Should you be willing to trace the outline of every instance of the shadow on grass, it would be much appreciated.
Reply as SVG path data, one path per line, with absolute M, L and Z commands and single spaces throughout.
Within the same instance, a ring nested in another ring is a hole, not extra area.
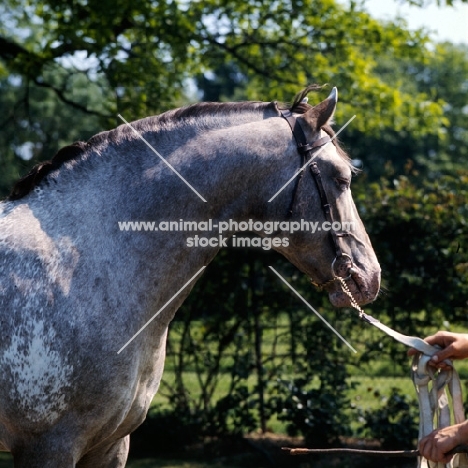
M 154 459 L 146 458 L 148 459 L 133 460 L 129 460 L 127 464 L 127 468 L 240 468 L 236 466 L 217 463 L 212 463 L 196 462 L 176 460 L 164 459 Z
M 229 466 L 225 464 L 196 462 L 186 461 L 174 459 L 156 458 L 146 458 L 142 459 L 129 459 L 125 468 L 238 468 L 234 466 Z M 14 468 L 13 459 L 10 453 L 0 452 L 0 468 Z
M 0 452 L 0 468 L 13 468 L 13 459 L 10 453 L 8 452 Z

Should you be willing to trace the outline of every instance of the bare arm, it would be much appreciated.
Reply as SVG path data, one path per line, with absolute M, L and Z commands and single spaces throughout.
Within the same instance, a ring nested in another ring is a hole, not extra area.
M 418 447 L 421 455 L 427 459 L 436 462 L 448 463 L 451 459 L 453 455 L 446 455 L 447 453 L 458 445 L 468 443 L 468 421 L 463 422 L 463 423 L 447 427 L 434 431 L 419 442 Z
M 463 359 L 468 357 L 468 334 L 455 333 L 443 331 L 439 331 L 434 335 L 426 337 L 425 341 L 432 345 L 439 345 L 442 349 L 432 356 L 431 360 L 433 364 L 444 368 L 443 360 L 448 359 Z M 409 355 L 413 355 L 418 352 L 412 348 L 408 353 Z
M 468 421 L 433 431 L 432 433 L 419 441 L 419 449 L 422 456 L 429 460 L 436 462 L 447 463 L 451 460 L 452 456 L 446 454 L 458 445 L 468 443 Z M 448 366 L 443 361 L 447 359 L 463 359 L 468 357 L 468 334 L 439 331 L 434 335 L 426 337 L 425 341 L 430 344 L 443 348 L 431 357 L 431 364 L 443 368 Z M 418 353 L 416 349 L 410 349 L 407 354 L 412 355 Z

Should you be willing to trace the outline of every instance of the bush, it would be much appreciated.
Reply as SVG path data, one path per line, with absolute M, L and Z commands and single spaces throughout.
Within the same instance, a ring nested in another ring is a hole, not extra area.
M 380 440 L 382 448 L 395 450 L 402 449 L 411 449 L 415 446 L 418 435 L 418 427 L 419 415 L 418 404 L 406 395 L 401 393 L 398 388 L 392 388 L 389 398 L 381 396 L 380 392 L 376 391 L 375 395 L 384 405 L 380 408 L 372 410 L 359 410 L 361 420 L 364 424 L 360 431 L 362 435 Z
M 349 390 L 355 385 L 347 380 L 348 374 L 344 358 L 345 354 L 339 353 L 330 338 L 330 332 L 314 318 L 309 317 L 305 323 L 295 328 L 298 332 L 296 337 L 298 342 L 304 347 L 306 356 L 305 360 L 298 361 L 294 374 L 304 376 L 290 381 L 280 380 L 278 386 L 278 395 L 271 399 L 270 404 L 275 405 L 278 419 L 287 423 L 287 432 L 293 436 L 300 434 L 304 436 L 306 445 L 310 447 L 322 447 L 339 444 L 339 437 L 351 435 L 350 418 L 346 411 L 350 407 Z

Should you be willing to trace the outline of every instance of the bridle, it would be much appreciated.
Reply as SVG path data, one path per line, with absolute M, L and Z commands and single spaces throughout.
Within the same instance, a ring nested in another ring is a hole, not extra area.
M 320 288 L 339 280 L 344 293 L 349 297 L 351 306 L 357 310 L 361 319 L 379 329 L 400 342 L 422 353 L 414 357 L 412 369 L 412 376 L 418 395 L 420 411 L 420 419 L 419 440 L 433 431 L 434 418 L 440 427 L 450 426 L 450 410 L 445 389 L 447 385 L 452 396 L 452 403 L 455 423 L 460 424 L 465 420 L 462 395 L 461 384 L 455 369 L 440 371 L 436 377 L 427 365 L 431 356 L 437 352 L 438 348 L 430 345 L 420 338 L 403 335 L 388 327 L 362 310 L 348 288 L 346 281 L 353 272 L 353 265 L 352 258 L 342 251 L 338 241 L 340 237 L 349 236 L 347 232 L 338 233 L 331 229 L 329 238 L 336 255 L 331 265 L 332 279 L 322 284 L 312 283 Z M 315 150 L 331 142 L 331 138 L 327 136 L 308 143 L 300 123 L 289 110 L 279 110 L 290 126 L 302 161 L 301 166 L 302 170 L 297 178 L 287 216 L 292 216 L 295 200 L 299 185 L 305 169 L 309 167 L 321 199 L 321 204 L 326 220 L 333 224 L 333 215 L 322 180 L 320 171 L 317 164 L 313 159 Z M 317 453 L 356 453 L 369 455 L 400 456 L 420 456 L 419 450 L 388 452 L 347 449 L 296 449 L 284 448 L 294 455 Z M 345 258 L 349 262 L 348 277 L 344 277 L 337 275 L 335 270 L 336 262 L 341 258 Z M 468 452 L 468 445 L 454 447 L 450 454 Z M 464 455 L 456 466 L 466 466 L 468 462 L 468 456 Z M 420 457 L 418 463 L 418 467 L 425 467 L 430 466 L 426 460 Z M 429 393 L 428 385 L 431 380 L 433 384 Z
M 314 161 L 314 154 L 317 149 L 326 145 L 333 140 L 328 136 L 321 137 L 310 143 L 308 143 L 303 129 L 298 119 L 294 116 L 290 110 L 284 110 L 278 109 L 282 116 L 288 123 L 291 129 L 297 144 L 297 149 L 301 157 L 301 166 L 303 169 L 298 176 L 293 191 L 292 199 L 288 210 L 287 217 L 291 217 L 293 213 L 297 192 L 306 167 L 309 168 L 316 185 L 320 197 L 321 207 L 327 221 L 333 226 L 334 220 L 333 213 L 325 190 L 323 184 L 321 173 L 316 161 Z M 346 231 L 338 232 L 331 228 L 328 232 L 332 248 L 336 254 L 331 266 L 332 279 L 322 283 L 311 282 L 317 287 L 322 288 L 336 281 L 340 281 L 343 286 L 345 280 L 349 279 L 353 271 L 353 262 L 351 257 L 347 254 L 343 252 L 339 244 L 338 239 L 350 235 Z M 337 262 L 343 258 L 349 265 L 346 277 L 338 276 L 335 269 Z
M 338 242 L 339 238 L 349 236 L 347 232 L 336 232 L 331 228 L 329 237 L 336 256 L 331 264 L 332 279 L 321 284 L 312 283 L 321 288 L 335 281 L 339 281 L 344 292 L 349 298 L 351 306 L 359 311 L 359 318 L 379 329 L 400 342 L 419 351 L 421 354 L 414 356 L 412 371 L 413 382 L 417 390 L 420 412 L 419 440 L 433 431 L 435 418 L 439 427 L 445 427 L 450 425 L 450 410 L 445 388 L 447 386 L 452 396 L 452 404 L 455 423 L 460 424 L 465 420 L 461 384 L 455 369 L 440 371 L 436 377 L 427 365 L 431 355 L 432 357 L 439 349 L 430 345 L 420 338 L 403 335 L 388 327 L 370 315 L 366 314 L 360 307 L 347 286 L 346 281 L 353 272 L 353 265 L 352 258 L 347 254 L 343 252 Z M 299 185 L 305 169 L 309 167 L 319 193 L 323 212 L 327 221 L 333 223 L 333 213 L 324 188 L 320 171 L 314 157 L 314 152 L 332 141 L 327 135 L 309 144 L 300 123 L 289 110 L 280 110 L 281 116 L 285 118 L 291 128 L 302 161 L 301 166 L 302 170 L 298 176 L 288 213 L 288 217 L 292 216 L 295 200 Z M 367 451 L 351 449 L 296 449 L 284 448 L 292 454 L 333 453 L 356 453 L 368 455 L 401 456 L 419 456 L 418 468 L 433 466 L 421 457 L 418 450 L 393 452 Z M 346 278 L 338 275 L 335 270 L 336 262 L 343 257 L 349 265 Z M 468 445 L 454 447 L 450 454 L 468 452 Z M 455 466 L 462 467 L 468 463 L 468 455 L 459 455 L 462 457 Z M 427 386 L 432 380 L 432 389 Z

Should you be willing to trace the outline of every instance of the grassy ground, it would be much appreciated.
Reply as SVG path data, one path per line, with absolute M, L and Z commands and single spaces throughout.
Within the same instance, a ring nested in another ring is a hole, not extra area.
M 349 379 L 356 384 L 354 388 L 350 393 L 351 404 L 365 409 L 373 408 L 377 408 L 382 405 L 382 396 L 389 394 L 392 387 L 397 387 L 405 393 L 409 395 L 414 395 L 414 390 L 411 382 L 409 378 L 378 378 L 360 377 L 356 376 Z M 130 459 L 127 464 L 127 468 L 231 468 L 240 468 L 235 465 L 227 465 L 225 462 L 221 463 L 197 462 L 186 460 L 159 458 Z M 0 468 L 13 468 L 13 460 L 9 453 L 0 452 Z M 284 423 L 274 420 L 270 420 L 269 429 L 276 433 L 284 433 Z
M 175 460 L 168 459 L 150 458 L 143 459 L 135 460 L 130 460 L 127 464 L 127 468 L 240 468 L 233 465 L 227 465 L 224 463 L 192 462 L 193 461 Z
M 157 458 L 143 458 L 145 459 L 129 460 L 126 468 L 240 468 L 237 466 L 217 463 L 199 462 L 195 462 L 184 460 Z M 13 457 L 8 453 L 0 453 L 0 468 L 13 468 Z

